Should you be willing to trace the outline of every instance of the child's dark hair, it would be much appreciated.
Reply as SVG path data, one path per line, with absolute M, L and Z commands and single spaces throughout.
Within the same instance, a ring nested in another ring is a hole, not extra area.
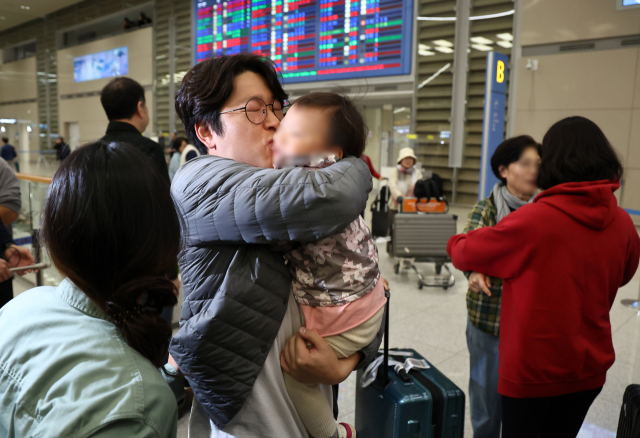
M 296 106 L 321 109 L 329 113 L 331 126 L 329 136 L 329 140 L 333 146 L 339 146 L 346 156 L 360 157 L 365 149 L 368 129 L 362 116 L 351 100 L 347 97 L 339 94 L 326 92 L 313 92 L 305 95 L 297 99 L 294 104 Z

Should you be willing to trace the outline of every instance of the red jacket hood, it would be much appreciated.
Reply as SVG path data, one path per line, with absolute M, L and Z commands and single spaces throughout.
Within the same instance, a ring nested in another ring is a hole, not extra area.
M 547 204 L 561 211 L 580 224 L 595 230 L 601 230 L 607 227 L 614 219 L 617 213 L 617 200 L 613 193 L 621 186 L 618 180 L 605 180 L 598 181 L 566 183 L 555 186 L 541 193 L 535 198 L 534 202 Z

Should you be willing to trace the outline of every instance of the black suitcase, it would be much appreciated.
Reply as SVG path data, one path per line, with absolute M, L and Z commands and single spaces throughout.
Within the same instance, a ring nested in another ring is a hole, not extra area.
M 378 194 L 374 202 L 371 207 L 372 217 L 372 225 L 371 232 L 374 237 L 387 237 L 389 225 L 388 222 L 388 213 L 389 207 L 388 207 L 390 191 L 387 185 L 381 186 Z
M 389 354 L 388 339 L 389 308 L 387 302 L 387 311 L 385 317 L 384 358 L 376 377 L 376 381 L 364 388 L 360 384 L 363 372 L 358 371 L 356 395 L 356 428 L 358 435 L 368 438 L 462 438 L 464 433 L 465 396 L 463 391 L 430 364 L 428 369 L 411 369 L 408 374 L 403 370 L 397 372 L 386 365 Z M 424 359 L 412 349 L 402 349 L 413 354 L 412 359 Z
M 640 438 L 640 385 L 636 384 L 632 384 L 627 387 L 624 394 L 623 399 L 617 432 L 617 438 Z

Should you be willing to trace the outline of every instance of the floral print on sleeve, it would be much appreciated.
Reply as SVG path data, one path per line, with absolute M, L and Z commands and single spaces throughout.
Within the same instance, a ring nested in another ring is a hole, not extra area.
M 342 232 L 319 241 L 305 244 L 295 250 L 285 253 L 293 278 L 293 289 L 295 298 L 299 304 L 318 307 L 340 306 L 354 301 L 373 290 L 380 277 L 378 266 L 378 251 L 370 231 L 363 219 L 359 217 Z

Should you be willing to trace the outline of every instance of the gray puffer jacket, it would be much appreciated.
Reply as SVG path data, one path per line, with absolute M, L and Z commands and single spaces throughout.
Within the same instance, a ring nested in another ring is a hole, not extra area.
M 335 234 L 352 222 L 364 208 L 372 185 L 369 170 L 362 160 L 349 158 L 323 169 L 310 170 L 305 168 L 275 170 L 258 168 L 219 157 L 205 156 L 187 162 L 176 174 L 171 189 L 182 223 L 184 246 L 180 259 L 184 296 L 179 331 L 171 341 L 170 352 L 184 373 L 199 401 L 217 427 L 222 429 L 239 411 L 247 398 L 273 344 L 286 310 L 291 288 L 291 277 L 281 253 L 273 251 L 265 244 L 284 241 L 311 242 Z M 380 341 L 380 336 L 363 352 L 366 363 L 375 357 Z

